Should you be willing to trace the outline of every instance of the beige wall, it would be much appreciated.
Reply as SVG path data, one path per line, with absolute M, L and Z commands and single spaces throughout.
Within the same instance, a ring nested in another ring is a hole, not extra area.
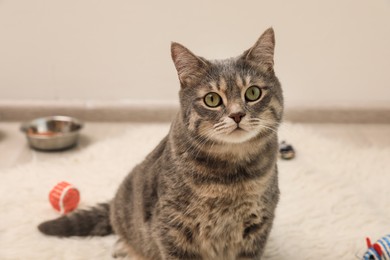
M 209 58 L 220 58 L 237 55 L 251 46 L 266 27 L 273 26 L 276 33 L 276 70 L 284 87 L 288 106 L 378 106 L 390 104 L 390 0 L 337 0 L 321 1 L 307 0 L 285 1 L 260 1 L 254 0 L 238 1 L 206 0 L 190 1 L 176 0 L 156 1 L 134 0 L 71 0 L 67 1 L 51 0 L 0 0 L 0 101 L 37 99 L 52 100 L 90 100 L 171 101 L 177 99 L 178 81 L 170 58 L 169 47 L 171 41 L 181 42 L 196 53 Z

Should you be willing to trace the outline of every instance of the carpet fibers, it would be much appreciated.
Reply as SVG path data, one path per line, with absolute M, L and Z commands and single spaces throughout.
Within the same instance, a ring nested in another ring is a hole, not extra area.
M 375 240 L 390 233 L 390 148 L 359 147 L 347 142 L 343 143 L 318 135 L 309 127 L 301 125 L 285 124 L 280 131 L 280 137 L 293 144 L 297 152 L 297 156 L 293 161 L 279 161 L 281 200 L 277 210 L 277 215 L 263 259 L 268 260 L 337 259 L 361 259 L 365 249 L 365 237 L 370 236 Z M 0 171 L 0 259 L 111 259 L 111 248 L 115 241 L 115 236 L 86 238 L 69 238 L 63 239 L 45 236 L 39 233 L 36 227 L 41 221 L 56 218 L 59 214 L 52 209 L 47 198 L 51 188 L 60 181 L 67 181 L 78 187 L 81 193 L 81 201 L 79 207 L 85 208 L 99 202 L 105 202 L 112 198 L 119 184 L 132 167 L 142 160 L 169 130 L 169 124 L 134 124 L 124 135 L 95 143 L 84 149 L 78 154 L 50 160 L 35 162 L 9 169 Z

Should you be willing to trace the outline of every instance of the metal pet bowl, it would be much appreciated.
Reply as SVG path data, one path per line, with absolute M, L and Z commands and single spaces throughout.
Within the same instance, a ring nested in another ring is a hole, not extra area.
M 52 116 L 50 117 L 39 118 L 22 124 L 21 129 L 26 135 L 28 141 L 31 147 L 35 148 L 35 149 L 47 151 L 62 150 L 72 147 L 77 143 L 79 135 L 79 131 L 83 126 L 82 122 L 74 118 L 65 116 Z

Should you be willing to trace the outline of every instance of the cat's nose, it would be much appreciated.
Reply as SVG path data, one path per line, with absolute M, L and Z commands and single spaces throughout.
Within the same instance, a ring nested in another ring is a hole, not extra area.
M 233 113 L 228 116 L 233 119 L 237 124 L 240 123 L 241 119 L 247 114 L 243 112 L 239 112 L 237 113 Z

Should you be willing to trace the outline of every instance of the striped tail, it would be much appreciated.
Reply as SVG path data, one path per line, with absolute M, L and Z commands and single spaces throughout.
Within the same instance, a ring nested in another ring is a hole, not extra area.
M 44 222 L 39 225 L 38 228 L 41 232 L 47 235 L 63 237 L 78 236 L 105 236 L 113 233 L 113 231 L 109 219 L 109 213 L 110 207 L 108 203 L 104 203 L 90 209 L 86 210 L 78 210 L 69 214 L 60 217 L 56 219 Z

